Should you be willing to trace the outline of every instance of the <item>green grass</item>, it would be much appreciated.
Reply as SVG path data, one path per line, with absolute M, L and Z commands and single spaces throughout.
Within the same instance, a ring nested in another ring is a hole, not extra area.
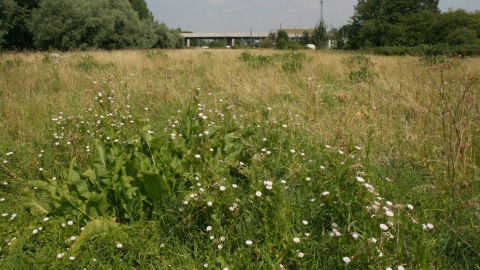
M 5 87 L 0 92 L 0 180 L 1 212 L 8 215 L 0 217 L 0 267 L 4 269 L 202 269 L 207 267 L 213 269 L 396 269 L 401 265 L 406 269 L 476 269 L 480 267 L 478 224 L 479 213 L 478 140 L 478 78 L 470 76 L 479 72 L 478 59 L 444 59 L 442 66 L 426 66 L 422 59 L 366 56 L 355 56 L 338 52 L 313 52 L 273 55 L 274 51 L 135 51 L 72 53 L 59 57 L 36 54 L 0 54 L 0 80 Z M 271 63 L 258 65 L 258 59 L 270 59 Z M 293 68 L 286 68 L 295 55 Z

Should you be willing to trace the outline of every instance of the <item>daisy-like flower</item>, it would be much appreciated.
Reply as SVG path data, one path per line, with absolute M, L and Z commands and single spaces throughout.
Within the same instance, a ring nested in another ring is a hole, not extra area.
M 220 188 L 218 188 L 222 191 L 225 191 L 226 187 L 224 186 L 220 186 Z
M 75 258 L 74 256 L 70 256 L 69 259 L 70 260 L 72 261 L 76 259 Z
M 301 240 L 297 237 L 293 238 L 293 240 L 295 243 L 299 243 L 300 241 Z
M 361 177 L 358 176 L 356 177 L 357 181 L 361 182 L 365 182 L 365 180 Z
M 322 196 L 326 196 L 330 194 L 330 192 L 328 191 L 324 191 L 326 192 L 322 192 Z
M 382 223 L 381 225 L 380 223 L 380 228 L 383 230 L 388 230 L 388 226 Z
M 37 228 L 36 230 L 35 228 L 32 232 L 32 234 L 37 234 L 38 232 Z
M 207 204 L 208 206 L 212 206 L 214 204 L 210 201 L 208 201 Z
M 196 153 L 195 158 L 200 159 L 201 157 L 198 153 L 197 155 Z
M 73 221 L 69 220 L 71 221 L 69 221 L 66 223 L 70 226 L 73 225 Z
M 298 253 L 298 257 L 303 258 L 304 257 L 304 253 L 300 252 Z
M 120 249 L 124 246 L 120 243 L 117 243 L 116 247 Z
M 351 260 L 349 257 L 348 257 L 343 257 L 343 261 L 347 264 L 352 261 Z
M 49 220 L 49 219 L 50 218 L 46 217 L 42 220 L 45 222 Z
M 407 207 L 411 210 L 415 209 L 414 208 L 413 205 L 409 204 L 407 204 Z
M 262 192 L 261 191 L 257 191 L 255 194 L 257 195 L 255 196 L 261 197 L 262 196 Z
M 392 211 L 388 210 L 386 210 L 386 215 L 392 217 L 394 216 L 394 213 Z
M 212 226 L 207 226 L 206 231 L 211 231 L 212 230 Z
M 250 240 L 248 240 L 244 243 L 247 243 L 245 244 L 249 246 L 253 244 L 254 243 Z
M 352 232 L 352 236 L 354 239 L 358 239 L 360 235 L 359 234 L 354 232 L 353 234 Z
M 219 248 L 217 249 L 222 249 L 223 247 L 222 243 L 221 245 L 220 243 L 217 247 Z
M 304 220 L 301 222 L 305 225 L 308 225 L 308 221 Z

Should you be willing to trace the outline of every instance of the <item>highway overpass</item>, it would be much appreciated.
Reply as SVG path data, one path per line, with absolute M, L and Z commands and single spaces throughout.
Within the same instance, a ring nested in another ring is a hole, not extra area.
M 269 37 L 269 32 L 226 32 L 216 33 L 213 32 L 209 33 L 180 33 L 186 40 L 187 47 L 190 47 L 191 40 L 213 40 L 222 39 L 227 41 L 227 45 L 231 46 L 235 46 L 235 39 L 243 39 L 247 40 L 251 39 L 256 40 L 261 40 Z M 285 30 L 290 38 L 296 38 L 301 36 L 305 30 L 310 32 L 314 30 L 311 29 L 282 29 Z M 273 33 L 275 33 L 275 30 L 273 30 Z

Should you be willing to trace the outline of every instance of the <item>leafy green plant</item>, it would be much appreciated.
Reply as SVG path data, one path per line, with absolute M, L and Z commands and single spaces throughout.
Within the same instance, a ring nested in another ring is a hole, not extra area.
M 276 66 L 278 65 L 282 70 L 289 72 L 298 70 L 302 68 L 304 61 L 311 61 L 311 59 L 304 53 L 287 52 L 282 54 L 274 54 L 271 56 L 258 55 L 254 55 L 248 52 L 243 52 L 238 58 L 243 61 L 249 63 L 252 67 L 259 68 L 263 66 L 273 65 Z
M 350 56 L 346 58 L 342 58 L 342 63 L 348 66 L 368 66 L 372 65 L 372 63 L 371 58 L 363 55 L 356 55 L 354 56 Z
M 368 67 L 364 66 L 359 69 L 361 70 L 355 71 L 355 70 L 350 72 L 348 76 L 349 76 L 350 81 L 354 83 L 365 82 L 367 82 L 377 77 L 379 75 L 375 72 L 373 71 Z
M 156 50 L 151 50 L 147 51 L 146 56 L 146 57 L 151 59 L 162 58 L 168 58 L 168 55 L 162 50 L 158 50 L 158 49 Z

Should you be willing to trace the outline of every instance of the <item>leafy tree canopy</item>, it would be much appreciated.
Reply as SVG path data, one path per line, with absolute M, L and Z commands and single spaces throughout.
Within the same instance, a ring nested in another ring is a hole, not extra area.
M 328 40 L 328 35 L 326 25 L 324 21 L 319 21 L 315 27 L 311 39 L 316 48 L 320 48 L 318 49 L 324 48 Z
M 366 47 L 397 46 L 417 46 L 423 44 L 439 44 L 443 43 L 454 44 L 468 44 L 475 43 L 480 36 L 480 12 L 469 13 L 461 9 L 440 13 L 438 6 L 438 0 L 359 0 L 355 8 L 355 14 L 351 18 L 351 24 L 346 27 L 348 38 L 348 48 L 355 49 Z
M 128 0 L 99 0 L 95 1 L 79 0 L 43 0 L 40 4 L 40 9 L 35 9 L 32 13 L 32 17 L 29 23 L 29 28 L 34 36 L 34 43 L 38 48 L 43 49 L 56 48 L 54 49 L 65 50 L 97 48 L 110 49 L 139 48 L 150 48 L 155 44 L 154 33 L 154 29 L 151 21 L 145 20 L 140 20 L 138 14 L 133 9 Z
M 287 41 L 289 40 L 288 34 L 285 30 L 281 29 L 280 29 L 277 34 L 276 42 L 278 43 L 282 38 L 284 40 Z
M 11 16 L 13 15 L 16 5 L 16 3 L 12 0 L 0 0 L 0 42 L 1 44 L 4 40 L 3 41 L 3 36 L 7 34 L 9 29 L 12 27 L 11 22 Z
M 56 49 L 63 50 L 86 49 L 112 49 L 160 47 L 165 48 L 181 48 L 183 44 L 183 38 L 178 30 L 169 30 L 166 25 L 154 21 L 151 13 L 147 7 L 145 0 L 6 0 L 0 0 L 0 47 L 8 49 Z

